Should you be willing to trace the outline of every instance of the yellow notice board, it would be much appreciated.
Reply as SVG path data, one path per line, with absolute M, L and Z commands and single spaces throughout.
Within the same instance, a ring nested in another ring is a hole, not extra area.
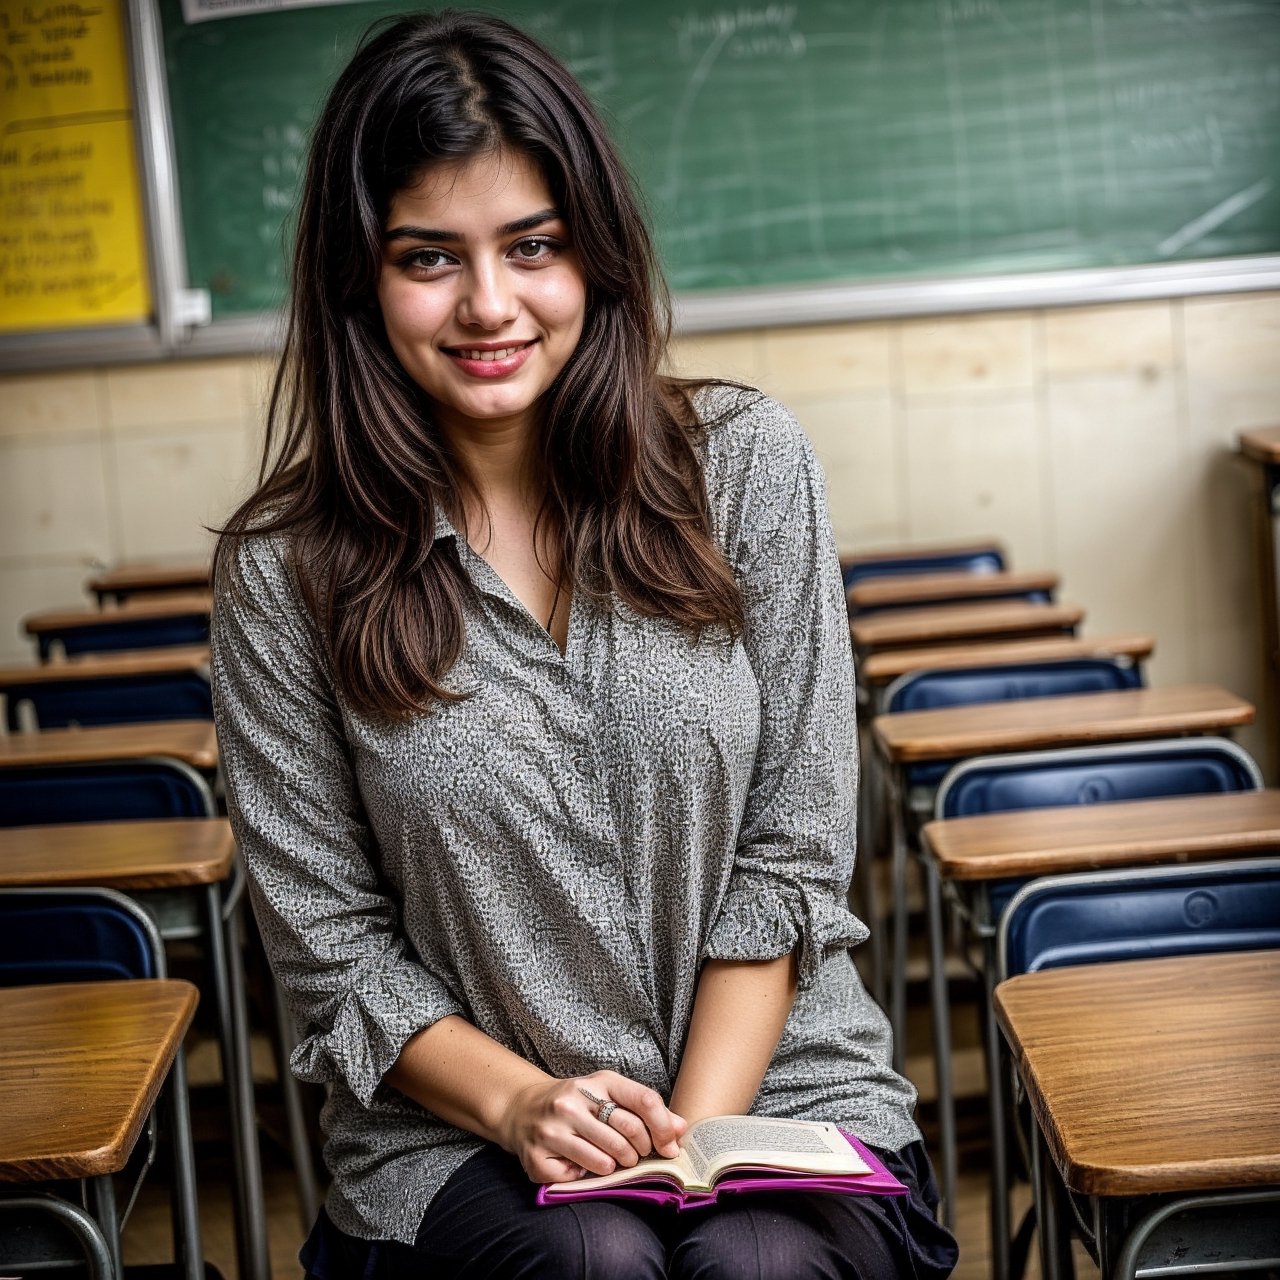
M 88 0 L 68 3 L 39 0 L 0 0 L 0 330 L 9 332 L 144 320 L 150 313 L 144 238 L 121 0 Z

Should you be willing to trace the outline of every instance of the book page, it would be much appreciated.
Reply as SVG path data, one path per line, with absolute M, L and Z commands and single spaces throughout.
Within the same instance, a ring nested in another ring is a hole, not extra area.
M 746 1116 L 725 1116 L 706 1119 L 693 1126 L 685 1138 L 685 1150 L 698 1185 L 709 1185 L 721 1173 L 733 1166 L 759 1166 L 812 1173 L 869 1173 L 870 1169 L 833 1124 Z
M 608 1175 L 589 1175 L 573 1181 L 555 1183 L 548 1186 L 548 1193 L 555 1194 L 566 1192 L 602 1189 L 643 1181 L 648 1178 L 666 1178 L 682 1188 L 690 1181 L 697 1182 L 685 1152 L 682 1148 L 680 1154 L 674 1159 L 652 1156 L 642 1158 L 637 1165 L 631 1168 L 619 1168 Z

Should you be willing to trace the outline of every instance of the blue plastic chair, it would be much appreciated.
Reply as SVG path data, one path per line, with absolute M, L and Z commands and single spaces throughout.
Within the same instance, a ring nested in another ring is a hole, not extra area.
M 1280 944 L 1280 858 L 1255 858 L 1194 865 L 1112 870 L 1041 878 L 1025 884 L 1013 897 L 1001 920 L 998 953 L 999 978 L 1069 965 L 1279 948 Z M 1159 1258 L 1159 1275 L 1196 1274 L 1223 1268 L 1223 1209 L 1237 1215 L 1225 1238 L 1235 1244 L 1251 1234 L 1274 1242 L 1278 1192 L 1258 1195 L 1188 1196 L 1140 1206 L 1113 1274 L 1117 1280 L 1130 1280 Z M 1177 1265 L 1169 1263 L 1167 1240 L 1176 1227 Z M 1084 1221 L 1079 1213 L 1054 1215 L 1056 1222 Z M 1096 1256 L 1091 1235 L 1080 1232 Z
M 207 644 L 209 640 L 209 613 L 207 608 L 188 615 L 147 619 L 122 618 L 119 622 L 82 627 L 71 626 L 58 631 L 42 632 L 37 639 L 38 649 L 42 661 L 48 661 L 54 644 L 60 644 L 67 656 L 88 653 L 97 653 L 149 648 Z
M 1142 669 L 1127 658 L 1100 656 L 1016 665 L 914 671 L 896 679 L 886 692 L 885 709 L 890 713 L 935 709 L 984 703 L 1135 689 L 1143 686 Z M 910 787 L 933 786 L 945 775 L 953 762 L 943 761 L 910 767 L 906 774 Z
M 166 977 L 164 948 L 156 926 L 141 905 L 110 889 L 10 889 L 0 889 L 0 987 L 159 978 Z M 121 1275 L 115 1192 L 110 1174 L 88 1180 L 95 1212 L 89 1214 L 56 1184 L 35 1184 L 43 1194 L 0 1197 L 0 1271 L 21 1271 L 28 1265 L 42 1269 L 65 1253 L 65 1234 L 74 1235 L 92 1277 Z M 180 1046 L 165 1085 L 174 1181 L 173 1223 L 177 1270 L 188 1280 L 206 1275 L 202 1258 L 184 1053 Z M 125 1171 L 139 1182 L 154 1161 L 156 1141 L 154 1112 L 148 1123 L 148 1151 L 132 1153 Z
M 156 758 L 117 762 L 103 762 L 69 765 L 33 765 L 0 770 L 0 827 L 100 821 L 208 817 L 216 816 L 217 808 L 208 783 L 189 765 L 172 759 Z
M 1280 858 L 1253 858 L 1220 862 L 1072 874 L 1038 879 L 1025 884 L 1012 899 L 1001 921 L 999 940 L 999 978 L 1068 965 L 1280 947 Z
M 858 582 L 877 577 L 955 572 L 974 573 L 991 573 L 1003 571 L 1006 566 L 1004 555 L 997 546 L 971 548 L 949 552 L 912 552 L 870 559 L 854 558 L 842 564 L 843 585 L 846 590 Z
M 1257 790 L 1264 785 L 1260 770 L 1250 755 L 1230 740 L 1206 737 L 1107 745 L 974 758 L 952 766 L 936 790 L 934 817 L 942 819 L 1026 809 Z M 954 1161 L 954 1100 L 951 1088 L 950 1029 L 945 986 L 936 976 L 943 968 L 941 889 L 934 866 L 926 864 L 938 1101 L 944 1139 L 943 1166 Z M 984 997 L 981 1013 L 988 1064 L 997 1062 L 1001 1043 L 989 997 L 997 979 L 993 942 L 1002 911 L 1026 880 L 1013 878 L 970 886 L 976 899 L 969 912 L 971 924 L 984 945 Z M 1005 1248 L 1009 1237 L 1007 1210 L 1009 1178 L 1006 1165 L 1004 1108 L 1000 1074 L 993 1065 L 988 1083 L 993 1145 L 992 1173 L 993 1249 Z M 1019 1232 L 1019 1249 L 1026 1245 Z
M 57 728 L 77 724 L 83 726 L 161 721 L 180 719 L 213 719 L 209 680 L 194 671 L 147 675 L 102 677 L 5 685 L 9 730 L 16 732 L 24 729 L 20 708 L 29 704 L 39 728 Z
M 1142 686 L 1142 669 L 1123 657 L 1092 657 L 1047 662 L 971 668 L 912 671 L 893 682 L 886 694 L 886 711 L 894 713 L 1012 700 L 1125 690 Z M 932 811 L 934 791 L 953 761 L 938 761 L 909 765 L 898 772 L 899 794 L 888 792 L 893 868 L 892 954 L 890 968 L 890 1018 L 894 1034 L 895 1064 L 900 1071 L 905 1061 L 908 845 L 916 825 Z M 951 1212 L 955 1183 L 943 1170 L 943 1186 L 947 1215 Z M 870 874 L 864 873 L 859 885 L 874 915 Z

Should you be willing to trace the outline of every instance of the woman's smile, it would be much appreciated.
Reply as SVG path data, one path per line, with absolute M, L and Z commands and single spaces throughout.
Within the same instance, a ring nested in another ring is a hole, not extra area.
M 442 348 L 467 376 L 479 378 L 499 378 L 514 373 L 522 367 L 531 353 L 536 340 L 522 343 L 507 343 L 499 346 L 480 344 L 462 347 L 446 347 Z

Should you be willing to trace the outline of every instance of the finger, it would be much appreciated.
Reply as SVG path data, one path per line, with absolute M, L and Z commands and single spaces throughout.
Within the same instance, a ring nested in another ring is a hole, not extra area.
M 672 1157 L 678 1153 L 678 1136 L 672 1115 L 657 1092 L 616 1072 L 597 1072 L 595 1077 L 609 1091 L 607 1096 L 639 1117 L 649 1130 L 654 1148 L 664 1156 Z
M 543 1155 L 530 1159 L 526 1167 L 526 1171 L 531 1181 L 536 1184 L 563 1182 L 573 1182 L 583 1176 L 584 1170 L 575 1163 L 555 1155 Z
M 624 1112 L 617 1108 L 610 1116 L 607 1122 L 602 1122 L 593 1115 L 587 1121 L 581 1132 L 586 1139 L 611 1155 L 620 1166 L 630 1168 L 637 1164 L 642 1153 L 624 1132 L 618 1122 Z M 643 1122 L 633 1116 L 634 1125 L 640 1129 L 644 1129 Z
M 566 1133 L 554 1140 L 554 1150 L 550 1153 L 575 1163 L 592 1174 L 605 1174 L 614 1172 L 617 1167 L 617 1162 L 610 1154 L 596 1146 L 590 1141 L 573 1133 Z
M 615 1129 L 625 1138 L 640 1158 L 652 1154 L 653 1146 L 648 1128 L 640 1118 L 624 1108 L 620 1107 L 612 1113 L 607 1122 L 608 1127 Z

